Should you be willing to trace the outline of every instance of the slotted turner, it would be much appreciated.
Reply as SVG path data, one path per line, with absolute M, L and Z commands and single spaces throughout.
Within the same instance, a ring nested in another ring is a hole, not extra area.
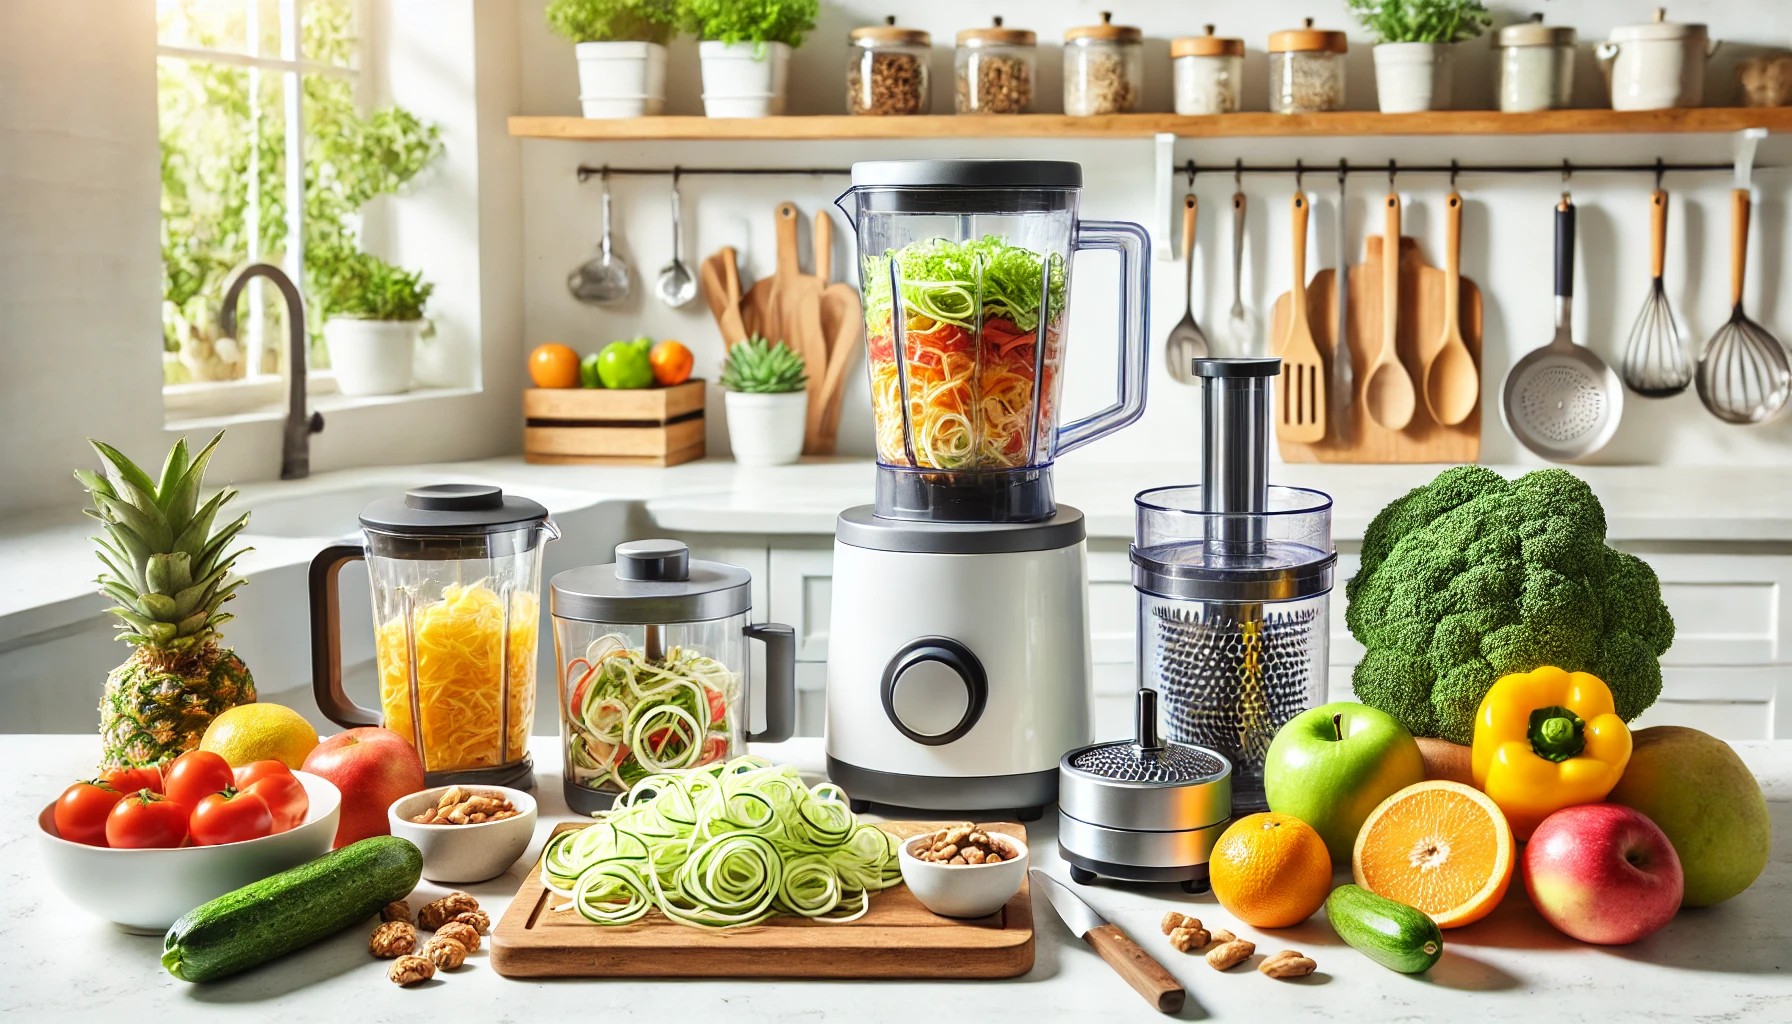
M 1291 290 L 1289 326 L 1280 346 L 1282 363 L 1277 400 L 1277 435 L 1283 441 L 1307 444 L 1317 443 L 1324 438 L 1327 412 L 1326 401 L 1325 367 L 1310 326 L 1307 305 L 1305 270 L 1309 205 L 1305 192 L 1297 192 L 1292 201 L 1293 281 Z

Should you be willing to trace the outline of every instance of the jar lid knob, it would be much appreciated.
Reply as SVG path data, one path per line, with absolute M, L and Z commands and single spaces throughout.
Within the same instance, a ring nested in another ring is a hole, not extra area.
M 1665 8 L 1657 8 L 1654 10 L 1653 19 L 1655 23 L 1662 23 L 1665 19 Z
M 1100 13 L 1101 20 L 1103 24 L 1111 24 L 1112 12 L 1108 11 L 1104 11 Z
M 886 15 L 884 21 L 887 26 L 894 26 L 896 23 L 896 16 L 892 14 L 890 15 Z
M 1214 35 L 1215 33 L 1216 26 L 1212 24 L 1208 24 L 1204 25 L 1204 34 L 1210 37 Z
M 648 539 L 618 544 L 615 550 L 617 579 L 656 582 L 689 580 L 689 548 L 684 542 L 668 539 Z
M 1532 23 L 1541 24 L 1544 20 L 1544 16 L 1543 12 L 1539 11 L 1531 14 L 1529 19 Z
M 1313 28 L 1314 20 L 1312 17 L 1303 18 L 1303 27 L 1309 29 Z
M 992 18 L 992 26 L 998 28 L 1003 26 L 1004 22 L 1003 16 L 997 15 Z

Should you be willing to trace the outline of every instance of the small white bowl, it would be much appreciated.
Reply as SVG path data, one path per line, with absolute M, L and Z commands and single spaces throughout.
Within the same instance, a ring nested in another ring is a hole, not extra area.
M 39 814 L 39 846 L 50 877 L 69 899 L 86 911 L 132 933 L 162 934 L 184 913 L 216 897 L 330 852 L 339 822 L 341 797 L 338 788 L 320 776 L 300 771 L 292 773 L 305 786 L 309 807 L 304 822 L 285 832 L 231 844 L 160 849 L 114 849 L 77 843 L 61 838 L 54 823 L 54 801 Z
M 1029 854 L 1025 843 L 1006 835 L 990 833 L 992 840 L 1014 854 L 995 864 L 953 865 L 919 860 L 913 852 L 915 845 L 937 833 L 929 833 L 904 840 L 899 848 L 899 865 L 904 882 L 927 909 L 940 916 L 956 918 L 980 918 L 996 913 L 1020 890 L 1029 862 Z
M 493 794 L 508 799 L 518 813 L 511 818 L 465 825 L 424 825 L 408 820 L 434 805 L 451 786 L 435 787 L 399 798 L 387 809 L 391 834 L 411 841 L 423 852 L 422 877 L 441 883 L 474 883 L 494 878 L 508 870 L 524 852 L 532 836 L 537 817 L 537 803 L 528 792 L 495 785 L 469 784 L 459 787 L 477 794 Z

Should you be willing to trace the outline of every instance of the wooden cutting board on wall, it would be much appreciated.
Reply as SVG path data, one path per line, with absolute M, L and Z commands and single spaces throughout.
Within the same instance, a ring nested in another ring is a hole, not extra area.
M 931 914 L 903 884 L 873 895 L 867 915 L 849 924 L 829 924 L 782 916 L 757 926 L 723 930 L 698 929 L 670 922 L 655 912 L 635 924 L 614 927 L 591 924 L 572 911 L 552 910 L 564 900 L 544 889 L 537 862 L 491 934 L 491 964 L 505 977 L 762 977 L 811 978 L 1007 978 L 1027 973 L 1033 967 L 1035 943 L 1028 883 L 998 913 L 978 920 L 950 919 Z M 903 839 L 939 829 L 950 822 L 881 822 L 878 826 Z M 1016 823 L 990 823 L 979 827 L 1027 842 L 1025 827 Z M 555 833 L 585 826 L 563 822 Z
M 1285 462 L 1364 463 L 1475 463 L 1479 460 L 1481 426 L 1488 387 L 1482 367 L 1482 297 L 1476 284 L 1465 276 L 1460 283 L 1460 332 L 1482 378 L 1480 399 L 1467 419 L 1454 426 L 1442 426 L 1432 419 L 1424 403 L 1421 371 L 1439 346 L 1444 320 L 1444 270 L 1425 264 L 1414 238 L 1401 237 L 1397 353 L 1421 396 L 1413 420 L 1403 431 L 1390 431 L 1375 423 L 1365 412 L 1360 389 L 1381 337 L 1382 321 L 1382 236 L 1367 237 L 1366 262 L 1348 269 L 1348 349 L 1351 356 L 1355 394 L 1349 396 L 1349 426 L 1345 437 L 1330 431 L 1319 443 L 1305 444 L 1277 440 Z M 1330 359 L 1335 358 L 1336 304 L 1335 269 L 1319 270 L 1307 290 L 1309 318 L 1316 340 L 1327 363 L 1327 381 L 1332 379 Z M 1283 293 L 1274 304 L 1270 337 L 1277 346 L 1288 324 L 1290 293 Z M 1336 403 L 1339 397 L 1328 392 L 1328 403 Z

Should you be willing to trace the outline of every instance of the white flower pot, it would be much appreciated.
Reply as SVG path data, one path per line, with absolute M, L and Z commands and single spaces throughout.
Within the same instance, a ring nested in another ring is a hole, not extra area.
M 659 44 L 635 41 L 578 43 L 574 47 L 578 64 L 581 104 L 585 118 L 622 118 L 659 115 L 663 112 L 666 68 L 666 48 Z
M 426 321 L 386 321 L 333 316 L 324 324 L 324 338 L 339 390 L 344 395 L 357 396 L 395 394 L 408 391 L 412 385 L 414 352 L 420 330 Z
M 744 466 L 773 466 L 797 462 L 802 451 L 808 399 L 806 391 L 770 394 L 729 391 L 725 393 L 725 407 L 731 448 L 736 462 Z
M 1373 48 L 1379 106 L 1383 113 L 1404 113 L 1450 109 L 1452 86 L 1453 45 L 1449 44 L 1402 42 L 1377 44 Z
M 699 47 L 705 111 L 708 117 L 756 117 L 782 114 L 785 108 L 790 46 L 782 43 L 755 44 L 746 42 L 730 44 L 714 41 L 702 41 Z

